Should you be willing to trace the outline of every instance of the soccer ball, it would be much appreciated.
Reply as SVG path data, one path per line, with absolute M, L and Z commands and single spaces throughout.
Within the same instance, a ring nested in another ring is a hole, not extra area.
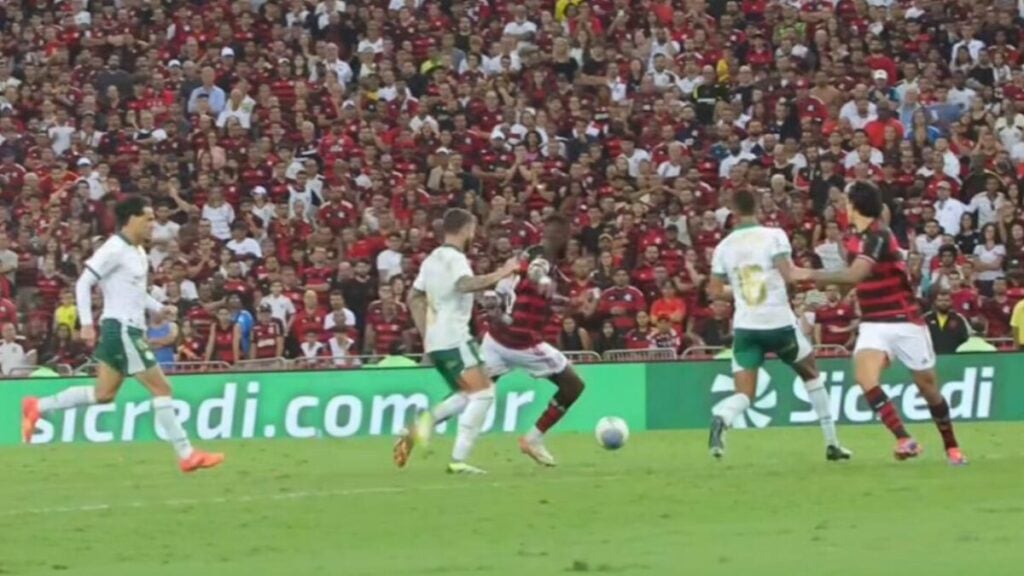
M 628 439 L 629 435 L 629 431 L 627 423 L 621 418 L 613 416 L 601 418 L 597 423 L 595 430 L 595 435 L 598 442 L 601 446 L 608 450 L 616 450 L 624 446 Z

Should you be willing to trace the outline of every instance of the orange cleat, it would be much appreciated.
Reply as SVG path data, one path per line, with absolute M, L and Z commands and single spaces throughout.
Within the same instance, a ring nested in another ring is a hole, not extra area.
M 393 448 L 393 460 L 397 468 L 404 468 L 408 462 L 415 444 L 411 433 L 405 431 L 396 442 Z
M 914 458 L 923 453 L 923 448 L 917 441 L 912 438 L 903 438 L 898 441 L 897 447 L 894 450 L 894 456 L 898 461 L 902 461 Z
M 968 464 L 968 461 L 961 451 L 959 447 L 954 447 L 946 450 L 948 463 L 952 466 L 964 466 Z
M 23 399 L 22 408 L 22 438 L 24 443 L 31 443 L 31 439 L 41 415 L 39 408 L 39 402 L 37 398 L 33 397 L 27 397 Z
M 209 453 L 198 450 L 194 450 L 191 456 L 180 461 L 179 465 L 182 472 L 189 473 L 204 469 L 214 468 L 224 462 L 225 456 L 220 453 Z

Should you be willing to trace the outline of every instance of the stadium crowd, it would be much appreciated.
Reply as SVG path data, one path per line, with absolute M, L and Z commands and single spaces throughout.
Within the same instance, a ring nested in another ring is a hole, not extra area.
M 438 217 L 449 205 L 469 208 L 482 223 L 471 257 L 481 273 L 540 239 L 540 221 L 554 210 L 571 218 L 575 232 L 563 265 L 570 304 L 551 320 L 548 339 L 567 351 L 729 346 L 730 302 L 709 301 L 704 291 L 710 253 L 730 227 L 729 197 L 740 187 L 760 191 L 764 223 L 789 231 L 796 264 L 826 268 L 844 265 L 850 237 L 841 191 L 852 180 L 871 180 L 882 190 L 917 284 L 940 332 L 969 326 L 989 338 L 1009 338 L 1024 318 L 1024 237 L 1019 177 L 1024 176 L 1024 75 L 1020 53 L 1022 8 L 1008 0 L 529 0 L 520 4 L 503 0 L 10 0 L 0 10 L 0 368 L 29 363 L 83 364 L 90 354 L 79 342 L 72 287 L 86 257 L 115 227 L 110 207 L 122 195 L 141 194 L 153 199 L 157 220 L 150 249 L 152 293 L 176 312 L 152 322 L 150 340 L 162 362 L 333 356 L 332 365 L 356 366 L 358 355 L 417 351 L 419 343 L 403 301 L 420 263 L 438 241 Z M 857 330 L 857 303 L 836 287 L 800 286 L 792 298 L 804 328 L 818 344 L 849 347 Z M 481 313 L 475 329 L 485 331 L 488 317 Z

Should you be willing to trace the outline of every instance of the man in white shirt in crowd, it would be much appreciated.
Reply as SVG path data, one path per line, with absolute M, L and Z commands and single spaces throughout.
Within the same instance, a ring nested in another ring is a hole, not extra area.
M 537 32 L 537 28 L 536 24 L 526 18 L 527 13 L 525 5 L 515 5 L 512 9 L 514 19 L 504 27 L 503 34 L 515 38 L 521 48 L 523 44 L 531 43 Z
M 281 323 L 284 327 L 289 328 L 290 319 L 296 314 L 296 309 L 293 301 L 283 294 L 284 286 L 280 280 L 274 280 L 270 285 L 270 293 L 262 298 L 260 302 L 261 305 L 266 304 L 271 307 L 272 316 Z
M 846 266 L 847 252 L 842 239 L 842 233 L 837 222 L 833 221 L 826 222 L 825 233 L 825 240 L 814 249 L 821 260 L 822 266 L 824 270 L 837 270 Z
M 353 312 L 347 308 L 343 293 L 339 290 L 331 290 L 329 297 L 329 305 L 330 309 L 324 318 L 324 331 L 330 331 L 340 323 L 346 327 L 354 327 L 356 324 L 356 318 Z
M 968 207 L 959 200 L 951 197 L 951 184 L 947 181 L 940 181 L 937 186 L 937 194 L 938 198 L 935 204 L 935 214 L 943 233 L 948 235 L 955 236 L 960 233 L 960 222 L 963 214 L 970 211 Z
M 219 187 L 214 187 L 211 191 L 208 201 L 204 206 L 201 213 L 202 218 L 209 221 L 211 225 L 211 234 L 220 241 L 227 241 L 231 236 L 231 225 L 235 219 L 235 213 L 233 207 L 229 204 L 225 202 L 222 191 Z
M 1001 185 L 999 179 L 995 176 L 989 176 L 986 180 L 986 189 L 973 197 L 968 208 L 970 212 L 975 212 L 978 229 L 982 228 L 987 224 L 997 222 L 999 210 L 1006 201 L 1004 194 L 1000 191 Z
M 930 270 L 932 259 L 937 256 L 943 241 L 942 231 L 937 220 L 933 219 L 926 222 L 924 226 L 924 234 L 918 234 L 914 239 L 914 246 L 916 250 L 922 257 L 922 265 L 924 270 Z
M 255 104 L 254 100 L 246 95 L 241 89 L 236 87 L 232 90 L 225 106 L 216 119 L 216 127 L 223 128 L 226 126 L 229 119 L 233 118 L 237 119 L 241 127 L 246 130 L 249 130 L 251 126 L 251 113 Z
M 401 274 L 401 263 L 403 255 L 401 251 L 402 241 L 401 235 L 397 233 L 391 233 L 387 239 L 387 248 L 379 253 L 376 260 L 376 265 L 380 278 L 381 282 L 389 282 L 392 276 Z
M 233 224 L 231 228 L 231 239 L 225 245 L 236 257 L 243 258 L 252 257 L 258 259 L 263 257 L 261 248 L 258 242 L 253 238 L 248 236 L 247 226 L 244 222 L 240 221 Z
M 22 344 L 17 341 L 17 335 L 15 326 L 10 323 L 6 323 L 2 328 L 0 344 L 0 373 L 8 377 L 15 368 L 30 366 L 35 363 L 35 351 L 26 352 Z

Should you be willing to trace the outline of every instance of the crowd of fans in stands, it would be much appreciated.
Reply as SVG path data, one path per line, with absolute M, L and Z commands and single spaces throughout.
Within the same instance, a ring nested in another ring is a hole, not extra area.
M 850 238 L 841 190 L 852 180 L 873 180 L 883 191 L 923 300 L 948 295 L 952 310 L 987 337 L 1011 337 L 1018 322 L 1013 308 L 1024 296 L 1024 223 L 1019 179 L 1024 171 L 1024 72 L 1021 60 L 1021 8 L 1007 0 L 473 0 L 13 0 L 0 5 L 0 324 L 4 324 L 0 354 L 5 369 L 33 351 L 35 361 L 81 365 L 90 355 L 76 339 L 77 319 L 71 289 L 90 252 L 115 229 L 110 207 L 123 194 L 151 197 L 158 217 L 150 252 L 154 296 L 177 308 L 174 317 L 153 319 L 152 344 L 166 361 L 330 356 L 335 366 L 357 366 L 355 355 L 415 351 L 419 343 L 403 301 L 420 262 L 438 242 L 437 218 L 447 206 L 466 206 L 483 222 L 471 259 L 482 273 L 539 239 L 540 220 L 554 210 L 571 217 L 575 234 L 563 266 L 571 278 L 569 306 L 552 320 L 548 337 L 567 351 L 729 345 L 731 304 L 704 295 L 710 253 L 732 224 L 728 207 L 732 191 L 749 187 L 762 193 L 763 221 L 791 233 L 794 261 L 803 266 L 842 267 Z M 806 330 L 818 343 L 849 347 L 856 333 L 857 303 L 837 287 L 800 286 L 793 301 Z

